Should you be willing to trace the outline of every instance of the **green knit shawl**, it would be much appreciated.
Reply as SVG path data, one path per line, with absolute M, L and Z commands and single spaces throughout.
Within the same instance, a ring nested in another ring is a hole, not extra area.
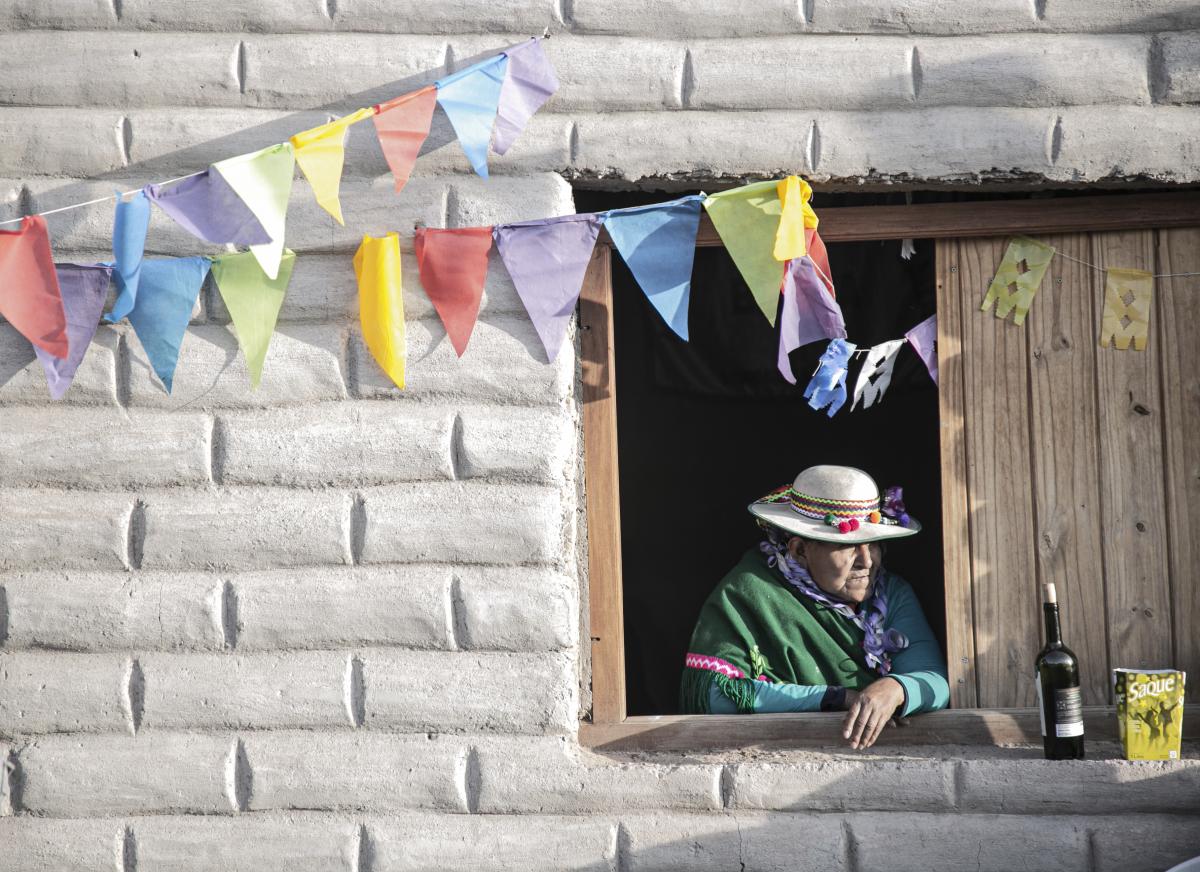
M 710 670 L 685 667 L 681 685 L 681 709 L 686 713 L 709 713 L 709 688 L 715 683 L 735 704 L 739 712 L 750 713 L 754 711 L 754 680 L 764 674 L 770 681 L 809 685 L 829 685 L 861 689 L 879 677 L 867 665 L 863 648 L 864 631 L 844 616 L 810 598 L 787 583 L 780 574 L 767 565 L 766 558 L 757 547 L 747 552 L 710 594 L 701 612 L 687 653 L 717 657 L 740 669 L 745 678 L 733 678 Z

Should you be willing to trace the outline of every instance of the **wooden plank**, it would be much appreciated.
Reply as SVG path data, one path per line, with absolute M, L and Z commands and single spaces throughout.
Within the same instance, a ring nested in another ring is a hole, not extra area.
M 1108 619 L 1109 664 L 1113 667 L 1166 667 L 1172 663 L 1171 602 L 1168 573 L 1161 395 L 1157 345 L 1161 338 L 1152 336 L 1146 352 L 1097 348 L 1097 377 L 1101 502 Z M 1155 262 L 1154 233 L 1150 231 L 1092 235 L 1092 264 L 1153 270 Z M 1104 273 L 1093 272 L 1094 336 L 1098 337 L 1103 304 Z
M 974 624 L 969 538 L 962 345 L 963 300 L 958 271 L 951 272 L 951 265 L 957 261 L 957 244 L 956 240 L 940 239 L 936 241 L 939 384 L 939 412 L 947 658 L 952 706 L 956 708 L 977 706 Z
M 1094 270 L 1078 262 L 1090 258 L 1090 242 L 1088 234 L 1038 237 L 1061 252 L 1052 261 L 1028 318 L 1034 499 L 1038 528 L 1036 555 L 1038 580 L 1056 584 L 1065 641 L 1081 660 L 1084 705 L 1100 705 L 1110 702 L 1107 632 L 1101 523 L 1095 375 L 1097 343 L 1093 320 Z
M 613 344 L 611 249 L 600 245 L 594 251 L 585 278 L 580 299 L 580 314 L 585 476 L 587 513 L 592 692 L 592 718 L 595 723 L 616 723 L 624 720 L 626 709 L 622 598 L 621 547 L 619 504 L 615 364 Z
M 1156 306 L 1151 327 L 1150 348 L 1157 348 L 1162 374 L 1165 480 L 1169 547 L 1168 560 L 1174 630 L 1173 666 L 1189 672 L 1188 700 L 1200 701 L 1200 276 L 1155 279 Z M 1200 230 L 1174 230 L 1158 233 L 1156 273 L 1200 272 Z
M 774 749 L 797 748 L 821 748 L 846 751 L 840 730 L 843 713 L 806 713 L 802 714 L 711 715 L 632 717 L 619 724 L 581 725 L 580 743 L 593 749 L 613 752 L 702 751 L 730 748 L 764 747 Z M 1036 709 L 951 709 L 910 717 L 907 726 L 885 729 L 875 747 L 886 750 L 887 746 L 998 745 L 1041 744 L 1039 717 Z M 1088 742 L 1114 742 L 1118 740 L 1115 709 L 1109 706 L 1083 708 L 1085 731 Z M 1190 705 L 1185 708 L 1183 756 L 1193 756 L 1200 751 L 1194 744 L 1200 740 L 1200 706 Z M 1093 745 L 1088 756 L 1096 755 Z
M 825 242 L 918 238 L 998 236 L 1012 234 L 1030 235 L 1071 232 L 1190 227 L 1200 226 L 1200 192 L 1189 191 L 1159 194 L 1123 195 L 1053 199 L 1035 199 L 894 206 L 849 207 L 823 209 L 817 204 L 821 235 Z M 697 246 L 719 246 L 723 244 L 705 213 L 697 237 Z
M 958 256 L 950 268 L 958 269 L 963 309 L 963 356 L 969 511 L 974 602 L 978 704 L 984 708 L 1034 705 L 1033 662 L 1040 645 L 1041 611 L 1034 556 L 1035 519 L 1032 497 L 1026 328 L 979 311 L 987 287 L 1007 248 L 1007 238 L 958 239 Z

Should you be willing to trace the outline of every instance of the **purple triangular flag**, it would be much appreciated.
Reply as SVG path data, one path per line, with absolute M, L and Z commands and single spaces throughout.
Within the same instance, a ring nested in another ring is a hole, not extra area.
M 69 350 L 67 358 L 57 358 L 35 345 L 34 349 L 45 370 L 51 399 L 59 400 L 65 395 L 97 329 L 108 291 L 112 268 L 100 265 L 55 264 L 66 319 Z
M 811 259 L 805 256 L 789 260 L 784 276 L 782 291 L 784 300 L 780 322 L 780 335 L 777 362 L 778 369 L 786 380 L 793 384 L 798 383 L 790 364 L 789 353 L 805 344 L 825 339 L 846 338 L 845 322 L 840 307 L 828 291 Z
M 938 384 L 939 374 L 936 344 L 937 338 L 937 316 L 934 314 L 905 333 L 905 337 L 923 361 L 933 381 Z
M 603 218 L 598 214 L 579 214 L 496 226 L 493 233 L 498 250 L 551 361 L 557 357 L 581 291 L 583 280 Z
M 216 244 L 254 245 L 270 243 L 271 238 L 254 214 L 219 172 L 213 172 L 210 168 L 169 188 L 154 183 L 143 188 L 146 196 L 187 231 L 200 239 Z
M 540 39 L 532 38 L 503 52 L 509 57 L 506 76 L 501 89 L 495 126 L 493 134 L 492 150 L 502 156 L 511 146 L 533 115 L 559 87 L 555 71 L 546 56 Z

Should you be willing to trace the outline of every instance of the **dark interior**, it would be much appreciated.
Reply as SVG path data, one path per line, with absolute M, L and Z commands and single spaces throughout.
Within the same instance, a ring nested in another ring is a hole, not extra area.
M 674 714 L 684 656 L 700 606 L 714 585 L 760 537 L 746 504 L 790 480 L 804 467 L 819 463 L 848 464 L 867 470 L 881 486 L 903 485 L 908 510 L 924 524 L 921 535 L 890 545 L 884 563 L 913 583 L 932 626 L 945 643 L 937 391 L 920 358 L 907 345 L 901 350 L 889 390 L 872 408 L 850 411 L 849 401 L 833 418 L 809 408 L 802 394 L 825 344 L 806 345 L 791 355 L 798 385 L 786 383 L 776 368 L 777 333 L 760 311 L 724 248 L 701 248 L 696 250 L 689 321 L 691 342 L 675 337 L 646 299 L 618 254 L 613 255 L 613 277 L 627 702 L 629 715 Z M 901 259 L 899 241 L 830 244 L 829 259 L 850 341 L 863 348 L 897 337 L 935 312 L 935 268 L 932 241 L 918 241 L 911 261 Z M 577 211 L 586 212 L 671 199 L 671 193 L 602 193 L 578 191 Z M 863 358 L 853 361 L 847 384 L 851 389 Z M 840 195 L 838 205 L 856 205 L 853 199 Z M 817 197 L 817 211 L 833 199 Z

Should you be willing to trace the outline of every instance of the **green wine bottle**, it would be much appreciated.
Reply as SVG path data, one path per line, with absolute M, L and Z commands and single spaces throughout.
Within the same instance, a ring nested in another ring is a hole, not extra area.
M 1037 657 L 1035 665 L 1035 678 L 1045 757 L 1049 759 L 1083 759 L 1085 755 L 1084 746 L 1084 731 L 1078 659 L 1062 642 L 1055 588 L 1053 583 L 1043 584 L 1043 605 L 1045 628 L 1045 644 Z

